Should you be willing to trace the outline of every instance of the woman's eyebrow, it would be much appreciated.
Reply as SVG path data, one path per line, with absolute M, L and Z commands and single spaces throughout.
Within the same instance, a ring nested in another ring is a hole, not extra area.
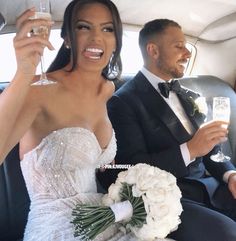
M 75 22 L 78 23 L 82 23 L 80 22 L 85 23 L 92 25 L 93 25 L 93 23 L 89 21 L 81 19 L 79 19 Z M 109 22 L 100 23 L 100 25 L 105 25 L 112 24 L 113 26 L 113 22 L 111 21 L 107 21 Z

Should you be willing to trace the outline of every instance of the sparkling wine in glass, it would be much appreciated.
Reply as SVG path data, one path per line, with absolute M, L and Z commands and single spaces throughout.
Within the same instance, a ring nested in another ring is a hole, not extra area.
M 213 120 L 221 120 L 229 123 L 230 119 L 230 99 L 227 97 L 214 97 L 213 100 Z M 214 161 L 219 162 L 230 160 L 230 157 L 225 155 L 224 154 L 222 151 L 222 143 L 220 143 L 220 149 L 217 154 L 213 155 L 211 155 L 211 159 Z M 225 128 L 227 128 L 227 125 L 225 125 Z
M 36 11 L 35 10 L 35 15 L 30 19 L 42 19 L 51 20 L 50 5 L 50 0 L 28 0 L 29 2 L 29 7 L 35 7 Z M 55 83 L 54 81 L 48 80 L 45 69 L 44 62 L 44 58 L 42 54 L 40 57 L 40 61 L 41 73 L 39 81 L 35 82 L 34 85 L 45 85 Z M 33 28 L 33 34 L 41 36 L 43 38 L 49 38 L 49 34 L 50 30 L 47 26 L 41 26 L 39 27 Z

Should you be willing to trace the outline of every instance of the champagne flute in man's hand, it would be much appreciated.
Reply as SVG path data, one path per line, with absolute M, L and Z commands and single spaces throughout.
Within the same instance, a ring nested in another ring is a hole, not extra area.
M 29 7 L 35 7 L 35 15 L 30 19 L 42 19 L 51 20 L 50 5 L 50 0 L 28 0 L 29 4 Z M 42 54 L 40 57 L 40 61 L 41 73 L 39 81 L 35 82 L 34 85 L 45 85 L 55 83 L 55 82 L 48 80 L 46 73 L 44 63 L 44 59 Z M 43 38 L 48 38 L 50 29 L 46 26 L 39 26 L 41 27 L 37 27 L 33 28 L 33 34 L 41 36 Z
M 213 120 L 221 120 L 229 123 L 230 119 L 230 99 L 227 97 L 214 97 L 213 100 Z M 220 149 L 217 154 L 213 155 L 211 155 L 211 159 L 214 161 L 219 162 L 230 160 L 230 157 L 225 155 L 224 154 L 222 151 L 222 145 L 220 142 Z M 227 128 L 227 126 L 224 127 Z

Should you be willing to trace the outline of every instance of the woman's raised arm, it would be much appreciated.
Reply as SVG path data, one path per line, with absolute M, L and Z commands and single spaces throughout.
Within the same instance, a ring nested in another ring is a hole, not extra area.
M 9 85 L 0 96 L 0 131 L 1 135 L 0 142 L 0 165 L 4 158 L 11 149 L 19 140 L 29 127 L 35 117 L 35 113 L 29 113 L 25 107 L 28 104 L 26 100 L 28 98 L 32 82 L 35 75 L 36 69 L 40 59 L 40 56 L 43 52 L 44 47 L 47 47 L 52 50 L 53 48 L 49 41 L 38 36 L 32 36 L 30 33 L 33 27 L 44 25 L 47 26 L 51 26 L 53 22 L 41 19 L 33 20 L 28 19 L 34 15 L 34 9 L 28 9 L 17 20 L 17 32 L 14 39 L 14 43 L 17 65 L 17 70 L 14 77 Z M 16 125 L 17 121 L 21 122 Z M 26 113 L 30 115 L 26 117 Z

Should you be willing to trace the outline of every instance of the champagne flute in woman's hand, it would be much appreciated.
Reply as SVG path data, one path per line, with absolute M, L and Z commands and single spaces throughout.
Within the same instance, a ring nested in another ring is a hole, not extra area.
M 229 123 L 230 119 L 230 99 L 227 97 L 214 97 L 213 100 L 213 120 L 221 120 Z M 227 160 L 231 160 L 229 156 L 225 156 L 223 152 L 222 151 L 222 145 L 220 142 L 220 149 L 217 154 L 213 155 L 211 155 L 211 159 L 214 161 L 218 162 L 222 162 Z M 227 126 L 224 127 L 227 128 Z
M 35 15 L 31 18 L 34 19 L 42 19 L 51 20 L 50 7 L 50 0 L 28 0 L 30 5 L 29 7 L 35 7 Z M 42 54 L 40 57 L 40 61 L 41 73 L 39 81 L 35 82 L 34 85 L 45 85 L 54 83 L 56 83 L 48 79 L 46 73 L 44 63 L 44 59 Z M 41 36 L 43 38 L 48 38 L 49 36 L 49 28 L 46 26 L 41 26 L 39 27 L 33 28 L 33 34 Z

